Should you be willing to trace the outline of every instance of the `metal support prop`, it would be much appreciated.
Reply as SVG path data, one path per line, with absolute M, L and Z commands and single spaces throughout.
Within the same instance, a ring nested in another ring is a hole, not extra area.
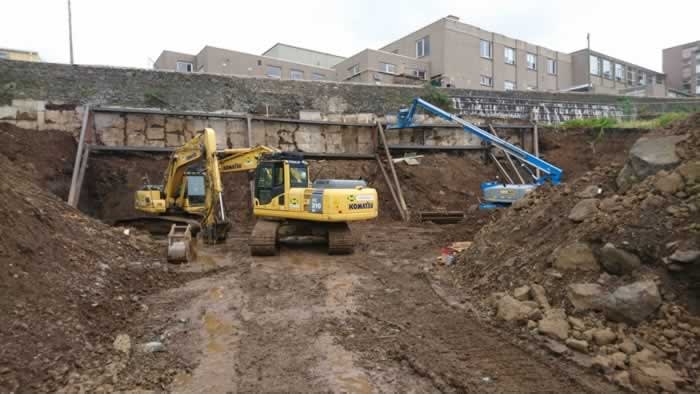
M 507 151 L 503 150 L 505 154 L 507 159 L 512 167 L 517 176 L 522 184 L 526 184 L 526 183 L 512 159 L 511 155 Z M 489 124 L 489 128 L 492 133 L 497 137 L 500 138 L 497 134 L 493 126 Z
M 537 121 L 534 121 L 533 126 L 533 147 L 534 155 L 539 158 L 539 145 L 538 128 Z M 539 168 L 536 168 L 536 175 L 538 178 L 541 176 L 541 172 Z
M 395 184 L 400 203 L 403 210 L 407 213 L 408 209 L 404 198 L 395 168 L 390 151 L 389 150 L 384 131 L 381 123 L 377 122 L 378 129 L 384 148 L 388 161 L 389 165 Z M 407 220 L 408 218 L 404 219 Z
M 388 186 L 393 199 L 395 203 L 401 217 L 403 221 L 407 221 L 406 215 L 402 208 L 393 186 L 386 171 L 379 155 L 377 153 L 376 158 L 377 162 L 380 169 Z
M 90 110 L 89 105 L 85 105 L 82 124 L 76 156 L 69 193 L 67 201 L 68 204 L 73 207 L 77 207 L 78 202 L 76 196 L 80 169 L 85 146 L 85 137 Z
M 82 156 L 81 164 L 78 173 L 78 178 L 76 188 L 74 195 L 74 199 L 75 201 L 73 206 L 77 207 L 80 197 L 83 182 L 86 170 L 88 166 L 88 162 L 90 153 L 90 146 L 85 144 L 85 151 Z

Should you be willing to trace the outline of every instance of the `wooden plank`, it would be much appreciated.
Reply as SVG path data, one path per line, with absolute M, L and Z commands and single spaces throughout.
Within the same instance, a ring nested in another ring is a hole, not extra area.
M 513 180 L 505 170 L 501 164 L 498 160 L 493 154 L 494 153 L 489 153 L 490 158 L 494 161 L 498 168 L 500 173 L 505 177 L 508 182 L 508 183 L 513 184 Z
M 382 162 L 379 155 L 377 153 L 376 158 L 377 162 L 380 169 L 389 188 L 390 192 L 398 210 L 403 221 L 407 221 L 406 215 L 402 208 L 393 186 L 386 171 Z
M 91 149 L 90 150 L 90 145 L 86 145 L 79 171 L 76 190 L 75 193 L 75 203 L 74 207 L 77 207 L 79 202 L 83 182 L 87 167 L 88 167 L 88 162 Z
M 382 144 L 384 147 L 385 151 L 395 184 L 400 203 L 404 211 L 408 211 L 398 178 L 392 158 L 391 154 L 388 148 L 385 134 L 381 123 L 377 122 L 378 128 L 379 133 L 382 140 Z
M 90 110 L 90 106 L 86 104 L 84 111 L 83 118 L 76 157 L 73 170 L 71 184 L 67 201 L 68 204 L 76 208 L 77 206 L 76 192 L 80 168 L 82 161 L 83 152 L 85 147 L 85 137 Z

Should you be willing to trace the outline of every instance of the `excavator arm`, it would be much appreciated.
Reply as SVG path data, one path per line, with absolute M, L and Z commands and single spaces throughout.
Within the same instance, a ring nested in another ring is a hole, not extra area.
M 235 148 L 222 150 L 218 152 L 219 160 L 219 169 L 221 173 L 240 172 L 252 171 L 256 169 L 260 160 L 263 155 L 281 152 L 277 149 L 259 145 L 251 148 Z

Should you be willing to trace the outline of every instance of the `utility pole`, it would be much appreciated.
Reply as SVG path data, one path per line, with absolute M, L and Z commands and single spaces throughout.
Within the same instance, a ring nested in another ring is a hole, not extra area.
M 68 10 L 68 16 L 69 32 L 69 36 L 70 58 L 70 64 L 72 65 L 74 64 L 73 49 L 73 44 L 72 23 L 71 1 L 71 0 L 67 0 Z
M 588 79 L 588 89 L 592 89 L 591 68 L 591 56 L 590 37 L 590 33 L 587 33 L 587 50 L 588 58 L 587 62 L 588 66 L 588 73 L 587 71 Z

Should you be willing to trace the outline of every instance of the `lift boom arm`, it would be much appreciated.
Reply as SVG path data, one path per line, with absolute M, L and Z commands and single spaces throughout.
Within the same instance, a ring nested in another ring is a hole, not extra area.
M 536 179 L 533 175 L 535 184 L 542 184 L 548 181 L 555 185 L 560 183 L 563 172 L 561 169 L 498 137 L 468 122 L 453 114 L 449 113 L 426 101 L 420 98 L 415 98 L 408 109 L 404 109 L 400 110 L 397 121 L 397 125 L 388 127 L 391 129 L 406 128 L 414 127 L 413 118 L 418 108 L 421 107 L 431 113 L 449 121 L 453 121 L 461 125 L 465 131 L 473 134 L 485 141 L 498 147 L 523 162 L 541 170 L 545 174 Z

